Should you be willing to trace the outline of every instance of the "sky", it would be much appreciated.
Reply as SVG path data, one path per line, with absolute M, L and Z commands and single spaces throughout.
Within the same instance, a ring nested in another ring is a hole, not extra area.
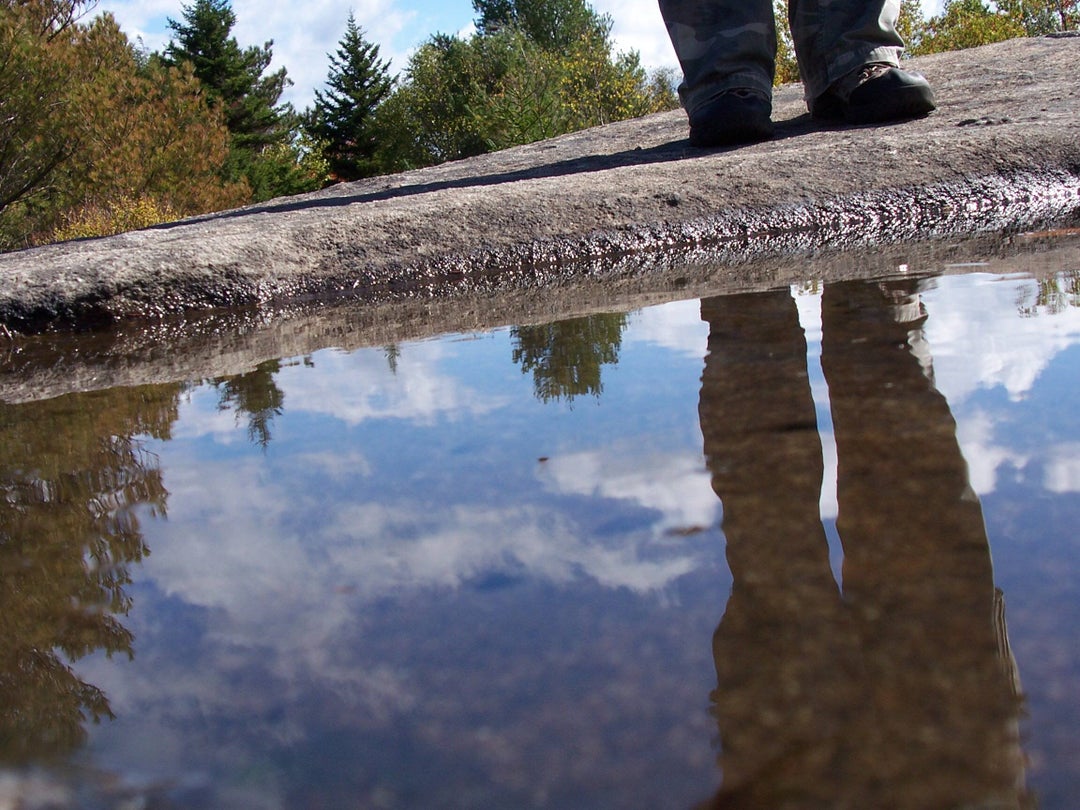
M 328 55 L 336 50 L 345 30 L 350 10 L 369 41 L 379 46 L 381 58 L 390 60 L 393 74 L 404 68 L 411 52 L 434 33 L 456 34 L 470 32 L 475 14 L 470 0 L 309 0 L 298 8 L 291 3 L 262 0 L 232 0 L 232 7 L 237 19 L 232 33 L 243 48 L 273 40 L 272 71 L 284 67 L 294 84 L 281 98 L 301 110 L 311 104 L 314 91 L 324 86 L 328 68 Z M 637 50 L 646 68 L 675 67 L 676 61 L 655 0 L 593 0 L 592 6 L 599 12 L 611 14 L 614 20 L 613 37 L 618 51 Z M 131 41 L 141 40 L 149 50 L 161 51 L 170 38 L 166 19 L 182 20 L 183 8 L 194 0 L 99 0 L 94 13 L 111 12 Z

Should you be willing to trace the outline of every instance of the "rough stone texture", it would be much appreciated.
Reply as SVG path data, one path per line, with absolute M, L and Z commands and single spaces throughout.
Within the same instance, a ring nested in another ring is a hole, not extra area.
M 689 148 L 681 110 L 615 124 L 457 163 L 349 184 L 112 238 L 69 243 L 0 256 L 0 325 L 13 332 L 75 327 L 200 310 L 348 297 L 371 302 L 533 286 L 574 277 L 595 278 L 632 272 L 661 275 L 679 264 L 708 262 L 735 276 L 764 255 L 1028 227 L 1077 215 L 1080 202 L 1080 37 L 1025 39 L 911 61 L 935 86 L 941 109 L 924 120 L 864 128 L 825 128 L 807 117 L 799 86 L 783 87 L 776 96 L 777 137 L 768 143 L 706 152 Z

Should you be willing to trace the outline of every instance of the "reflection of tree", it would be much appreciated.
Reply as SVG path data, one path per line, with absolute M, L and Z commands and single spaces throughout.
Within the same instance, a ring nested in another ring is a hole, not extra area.
M 565 398 L 570 402 L 577 395 L 590 394 L 598 397 L 602 391 L 601 365 L 618 363 L 622 332 L 626 324 L 626 315 L 622 313 L 593 315 L 540 326 L 523 326 L 512 329 L 514 341 L 513 361 L 521 364 L 523 374 L 532 371 L 535 396 L 545 402 Z
M 153 514 L 165 513 L 167 495 L 156 458 L 145 450 L 142 437 L 167 438 L 176 415 L 180 386 L 159 386 L 73 395 L 30 405 L 0 407 L 0 578 L 0 761 L 16 762 L 70 751 L 84 740 L 83 721 L 112 717 L 107 697 L 96 687 L 81 680 L 66 663 L 96 652 L 132 654 L 133 637 L 117 618 L 127 613 L 132 603 L 124 588 L 131 582 L 127 567 L 147 553 L 135 509 L 147 505 Z
M 272 439 L 270 428 L 273 418 L 283 414 L 284 394 L 276 385 L 274 375 L 280 371 L 281 365 L 279 359 L 262 363 L 249 373 L 224 378 L 214 383 L 220 394 L 219 409 L 224 410 L 232 408 L 239 414 L 247 414 L 249 439 L 265 449 Z
M 392 374 L 396 376 L 398 368 L 398 361 L 401 353 L 400 346 L 396 343 L 392 343 L 384 346 L 384 352 L 389 369 Z
M 1037 279 L 1034 297 L 1026 285 L 1019 290 L 1017 298 L 1017 308 L 1022 317 L 1035 317 L 1042 311 L 1052 315 L 1060 314 L 1071 307 L 1080 307 L 1080 271 L 1074 270 Z

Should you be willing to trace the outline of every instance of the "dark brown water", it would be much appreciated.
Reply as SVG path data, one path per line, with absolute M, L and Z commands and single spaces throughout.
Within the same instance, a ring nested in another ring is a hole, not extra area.
M 0 807 L 746 807 L 1074 807 L 1080 798 L 1080 267 L 1068 266 L 1038 281 L 1018 273 L 808 285 L 348 352 L 332 348 L 265 363 L 243 375 L 75 394 L 0 409 Z

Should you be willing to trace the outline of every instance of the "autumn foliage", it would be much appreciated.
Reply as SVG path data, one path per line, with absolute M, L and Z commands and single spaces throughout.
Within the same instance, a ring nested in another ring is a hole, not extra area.
M 78 19 L 79 6 L 69 0 L 0 1 L 0 176 L 0 247 L 14 248 L 51 240 L 85 212 L 124 208 L 134 200 L 163 217 L 173 218 L 241 204 L 250 194 L 243 184 L 222 182 L 219 170 L 227 155 L 229 134 L 219 113 L 209 109 L 201 86 L 187 66 L 170 67 L 142 58 L 109 14 L 85 24 Z

